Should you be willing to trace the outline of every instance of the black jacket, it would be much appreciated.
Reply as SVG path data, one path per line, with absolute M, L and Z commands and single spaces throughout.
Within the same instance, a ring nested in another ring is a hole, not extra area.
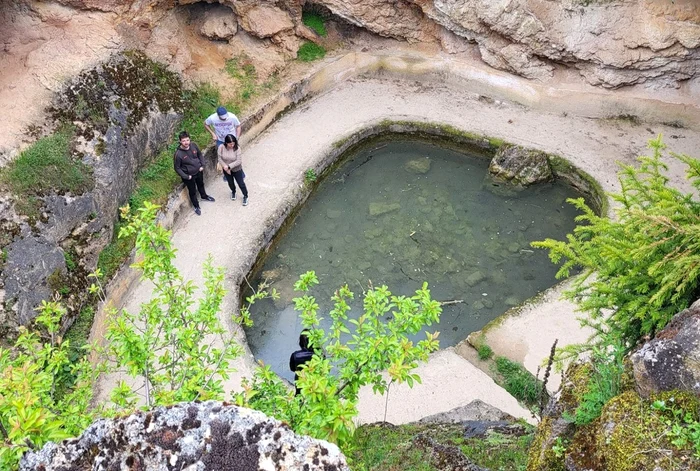
M 299 350 L 292 353 L 290 357 L 289 366 L 291 371 L 295 373 L 295 380 L 298 378 L 296 373 L 300 370 L 301 365 L 302 365 L 309 361 L 313 356 L 315 352 L 308 350 Z
M 196 144 L 190 143 L 189 149 L 185 150 L 180 147 L 178 147 L 174 155 L 174 169 L 183 180 L 189 180 L 189 176 L 195 176 L 199 171 L 199 169 L 204 167 L 204 160 L 200 150 Z

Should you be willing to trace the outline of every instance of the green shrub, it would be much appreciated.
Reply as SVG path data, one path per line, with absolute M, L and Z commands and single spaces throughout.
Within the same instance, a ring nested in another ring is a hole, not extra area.
M 327 31 L 324 22 L 323 18 L 319 15 L 315 13 L 309 12 L 302 12 L 302 18 L 303 24 L 307 26 L 319 35 L 323 37 L 327 36 Z
M 582 322 L 600 333 L 607 332 L 610 339 L 627 348 L 634 346 L 642 337 L 653 334 L 664 327 L 675 314 L 684 309 L 700 296 L 700 239 L 697 235 L 700 224 L 700 203 L 695 196 L 669 186 L 669 178 L 664 174 L 668 167 L 661 159 L 665 147 L 660 136 L 648 142 L 653 155 L 639 158 L 639 167 L 623 165 L 618 177 L 622 191 L 610 197 L 619 204 L 615 220 L 596 215 L 582 198 L 569 201 L 583 213 L 575 219 L 579 224 L 565 241 L 546 240 L 541 242 L 533 242 L 532 246 L 549 249 L 549 258 L 555 263 L 563 262 L 557 274 L 557 278 L 568 277 L 575 270 L 581 269 L 583 273 L 574 281 L 572 289 L 564 293 L 567 298 L 578 302 L 580 309 L 588 313 L 590 318 Z M 687 177 L 696 189 L 700 189 L 700 161 L 687 156 L 670 153 L 672 157 L 687 165 Z M 564 350 L 571 355 L 576 355 L 591 346 L 579 346 Z M 598 334 L 594 343 L 599 343 L 604 339 Z
M 302 44 L 297 53 L 297 58 L 301 61 L 306 62 L 310 62 L 325 57 L 326 51 L 323 47 L 312 42 L 306 42 Z
M 59 335 L 60 321 L 65 311 L 60 305 L 54 302 L 43 302 L 36 320 L 38 329 L 46 338 L 42 340 L 38 332 L 30 332 L 23 327 L 13 349 L 0 348 L 0 421 L 2 437 L 0 444 L 0 469 L 7 470 L 16 469 L 19 459 L 27 450 L 40 448 L 49 441 L 56 442 L 79 434 L 93 419 L 94 414 L 88 408 L 92 395 L 92 387 L 96 371 L 86 360 L 74 361 L 68 356 L 69 342 L 62 342 Z M 75 378 L 71 389 L 64 391 L 59 397 L 55 389 L 62 375 L 70 375 Z
M 315 183 L 318 177 L 315 170 L 311 168 L 305 171 L 304 176 L 304 182 L 307 186 L 311 186 L 314 182 Z
M 490 359 L 493 355 L 493 351 L 489 345 L 485 344 L 481 344 L 478 348 L 477 350 L 479 359 L 483 361 L 486 360 Z

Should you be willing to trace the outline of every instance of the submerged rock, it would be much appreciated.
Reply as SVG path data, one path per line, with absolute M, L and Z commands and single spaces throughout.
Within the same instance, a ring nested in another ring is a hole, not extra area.
M 116 419 L 95 421 L 79 438 L 64 441 L 60 444 L 48 443 L 42 450 L 26 453 L 20 464 L 20 471 L 54 471 L 66 469 L 142 469 L 164 471 L 172 469 L 205 470 L 237 469 L 242 471 L 264 469 L 287 470 L 349 470 L 345 459 L 336 445 L 324 441 L 297 435 L 285 424 L 257 411 L 223 404 L 214 400 L 201 403 L 185 403 L 166 408 L 162 407 Z
M 549 181 L 553 178 L 553 174 L 549 164 L 547 154 L 537 150 L 523 148 L 518 146 L 504 145 L 498 151 L 492 160 L 489 166 L 489 173 L 491 177 L 495 182 L 510 183 L 515 185 L 524 187 L 537 183 Z
M 426 174 L 430 170 L 431 164 L 431 160 L 427 157 L 408 161 L 404 165 L 404 169 L 410 173 L 419 174 Z
M 369 213 L 371 217 L 375 217 L 401 209 L 401 204 L 397 203 L 375 202 L 369 204 Z

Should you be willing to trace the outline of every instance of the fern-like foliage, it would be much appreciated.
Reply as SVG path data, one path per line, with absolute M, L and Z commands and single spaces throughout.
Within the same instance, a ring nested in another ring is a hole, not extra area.
M 670 187 L 665 173 L 668 169 L 661 159 L 666 147 L 659 136 L 648 143 L 652 155 L 639 157 L 639 166 L 623 165 L 618 176 L 622 192 L 610 195 L 615 203 L 616 218 L 612 219 L 597 215 L 582 198 L 568 200 L 582 212 L 576 219 L 578 225 L 565 241 L 548 240 L 531 243 L 535 247 L 548 249 L 550 259 L 555 263 L 562 263 L 557 278 L 569 277 L 574 269 L 582 269 L 582 274 L 575 279 L 571 289 L 564 296 L 579 303 L 580 309 L 591 316 L 582 323 L 595 328 L 599 341 L 602 333 L 616 338 L 619 343 L 629 348 L 635 345 L 641 338 L 652 335 L 664 327 L 676 313 L 688 307 L 700 294 L 700 203 L 695 196 Z M 695 189 L 700 190 L 700 161 L 687 156 L 669 153 L 687 165 L 687 177 Z

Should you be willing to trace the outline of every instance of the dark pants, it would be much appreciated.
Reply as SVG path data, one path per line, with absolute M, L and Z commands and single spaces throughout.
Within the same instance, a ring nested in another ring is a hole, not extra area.
M 234 179 L 237 184 L 242 192 L 244 197 L 248 198 L 248 193 L 247 188 L 244 181 L 244 175 L 242 169 L 234 172 L 228 173 L 224 171 L 224 175 L 232 192 L 234 196 L 236 192 L 236 188 L 234 183 Z
M 197 197 L 197 190 L 203 199 L 207 197 L 207 195 L 204 187 L 203 172 L 199 172 L 195 175 L 191 177 L 193 178 L 186 180 L 183 179 L 183 182 L 186 186 L 188 190 L 190 199 L 193 207 L 198 208 L 199 204 Z

